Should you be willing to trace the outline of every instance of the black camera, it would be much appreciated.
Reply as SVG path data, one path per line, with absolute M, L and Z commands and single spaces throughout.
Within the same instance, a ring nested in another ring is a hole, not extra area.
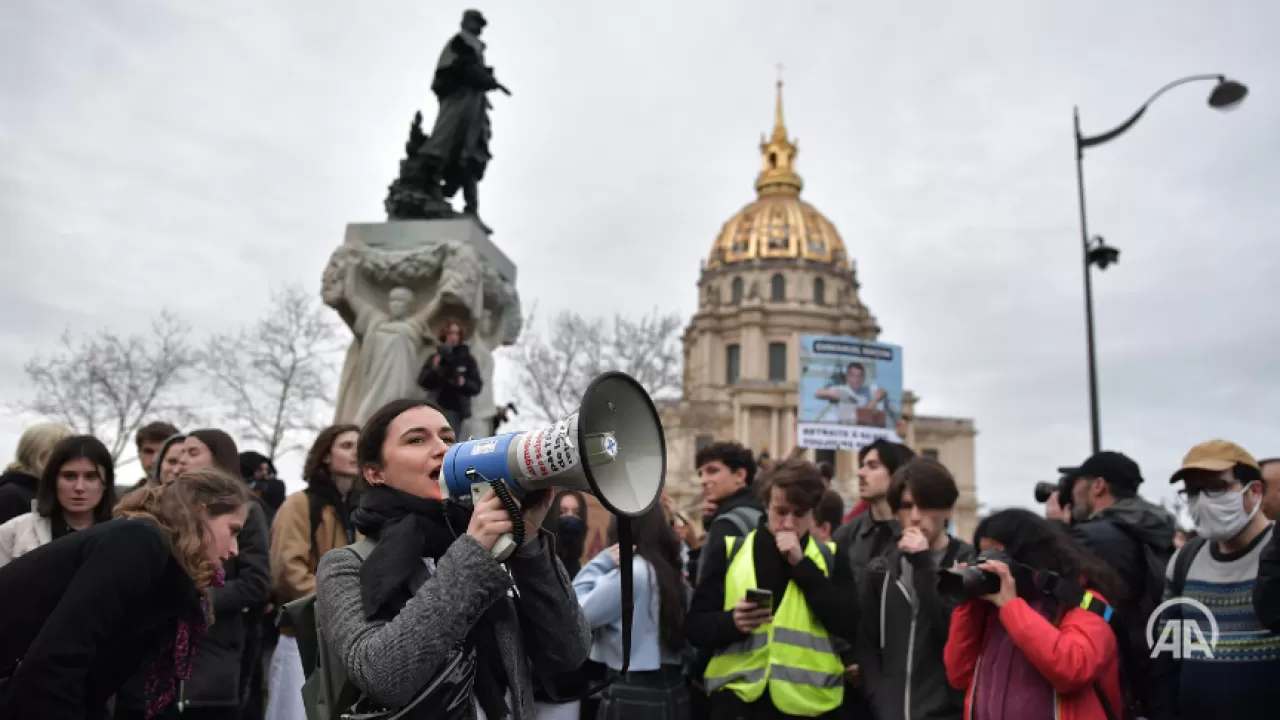
M 1013 560 L 1005 553 L 993 550 L 982 553 L 971 563 L 962 568 L 948 568 L 938 570 L 938 592 L 940 596 L 955 601 L 995 594 L 1001 589 L 1001 578 L 991 571 L 981 570 L 977 566 L 985 561 L 996 560 L 1013 566 Z
M 1035 499 L 1037 503 L 1047 503 L 1054 492 L 1058 492 L 1060 486 L 1056 483 L 1046 482 L 1038 482 L 1035 487 Z

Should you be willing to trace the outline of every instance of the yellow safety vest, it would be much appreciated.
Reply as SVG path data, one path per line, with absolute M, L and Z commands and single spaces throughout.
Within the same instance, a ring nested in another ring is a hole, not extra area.
M 834 649 L 829 634 L 810 609 L 800 589 L 790 580 L 780 601 L 775 597 L 774 622 L 757 627 L 748 638 L 719 650 L 710 661 L 704 674 L 707 693 L 725 689 L 732 691 L 744 702 L 753 702 L 761 697 L 767 688 L 774 706 L 781 712 L 791 716 L 814 717 L 831 711 L 842 705 L 844 692 L 844 664 Z M 729 562 L 725 578 L 724 609 L 730 612 L 749 589 L 757 587 L 753 548 L 757 532 L 753 531 L 742 540 L 740 552 L 735 552 L 736 538 L 727 538 L 726 546 Z M 804 553 L 829 577 L 831 571 L 817 542 L 810 537 Z M 834 543 L 826 546 L 834 553 Z

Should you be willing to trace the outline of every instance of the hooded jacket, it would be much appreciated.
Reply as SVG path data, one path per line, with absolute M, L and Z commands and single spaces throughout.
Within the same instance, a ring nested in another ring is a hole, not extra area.
M 949 685 L 944 666 L 939 660 L 948 637 L 952 613 L 959 603 L 945 600 L 937 593 L 938 569 L 952 566 L 957 562 L 971 562 L 975 554 L 972 546 L 952 536 L 940 562 L 935 561 L 933 551 L 905 554 L 895 547 L 886 554 L 870 561 L 865 585 L 859 588 L 863 634 L 869 641 L 871 662 L 865 662 L 861 670 L 867 684 L 877 688 L 872 699 L 877 720 L 961 720 L 964 694 Z

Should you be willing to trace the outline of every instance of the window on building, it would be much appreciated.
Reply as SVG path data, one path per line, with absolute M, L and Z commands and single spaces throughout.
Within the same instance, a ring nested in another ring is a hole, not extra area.
M 823 278 L 815 278 L 813 286 L 814 302 L 816 305 L 821 306 L 825 305 L 825 283 Z
M 775 302 L 785 301 L 786 297 L 786 285 L 785 278 L 780 274 L 775 274 L 771 279 L 771 300 Z
M 921 450 L 921 455 L 926 458 L 935 461 L 939 461 L 939 453 L 937 449 L 933 448 L 925 448 Z
M 740 372 L 740 345 L 734 344 L 726 347 L 726 384 L 735 384 L 739 378 Z
M 768 379 L 773 382 L 781 382 L 787 380 L 787 347 L 786 343 L 770 343 L 768 347 Z
M 741 303 L 743 296 L 743 280 L 739 277 L 735 277 L 731 284 L 731 301 L 734 303 Z
M 713 436 L 707 435 L 697 435 L 695 438 L 695 454 L 714 442 Z

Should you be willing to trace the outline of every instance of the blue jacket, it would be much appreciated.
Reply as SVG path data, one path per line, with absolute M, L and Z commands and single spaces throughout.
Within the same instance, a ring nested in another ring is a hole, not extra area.
M 579 572 L 572 585 L 593 634 L 593 641 L 590 658 L 615 670 L 622 667 L 622 602 L 620 569 L 607 550 L 597 555 Z M 681 665 L 680 648 L 661 648 L 659 628 L 659 591 L 649 563 L 639 556 L 633 558 L 633 610 L 631 660 L 630 671 L 658 670 L 661 665 Z

